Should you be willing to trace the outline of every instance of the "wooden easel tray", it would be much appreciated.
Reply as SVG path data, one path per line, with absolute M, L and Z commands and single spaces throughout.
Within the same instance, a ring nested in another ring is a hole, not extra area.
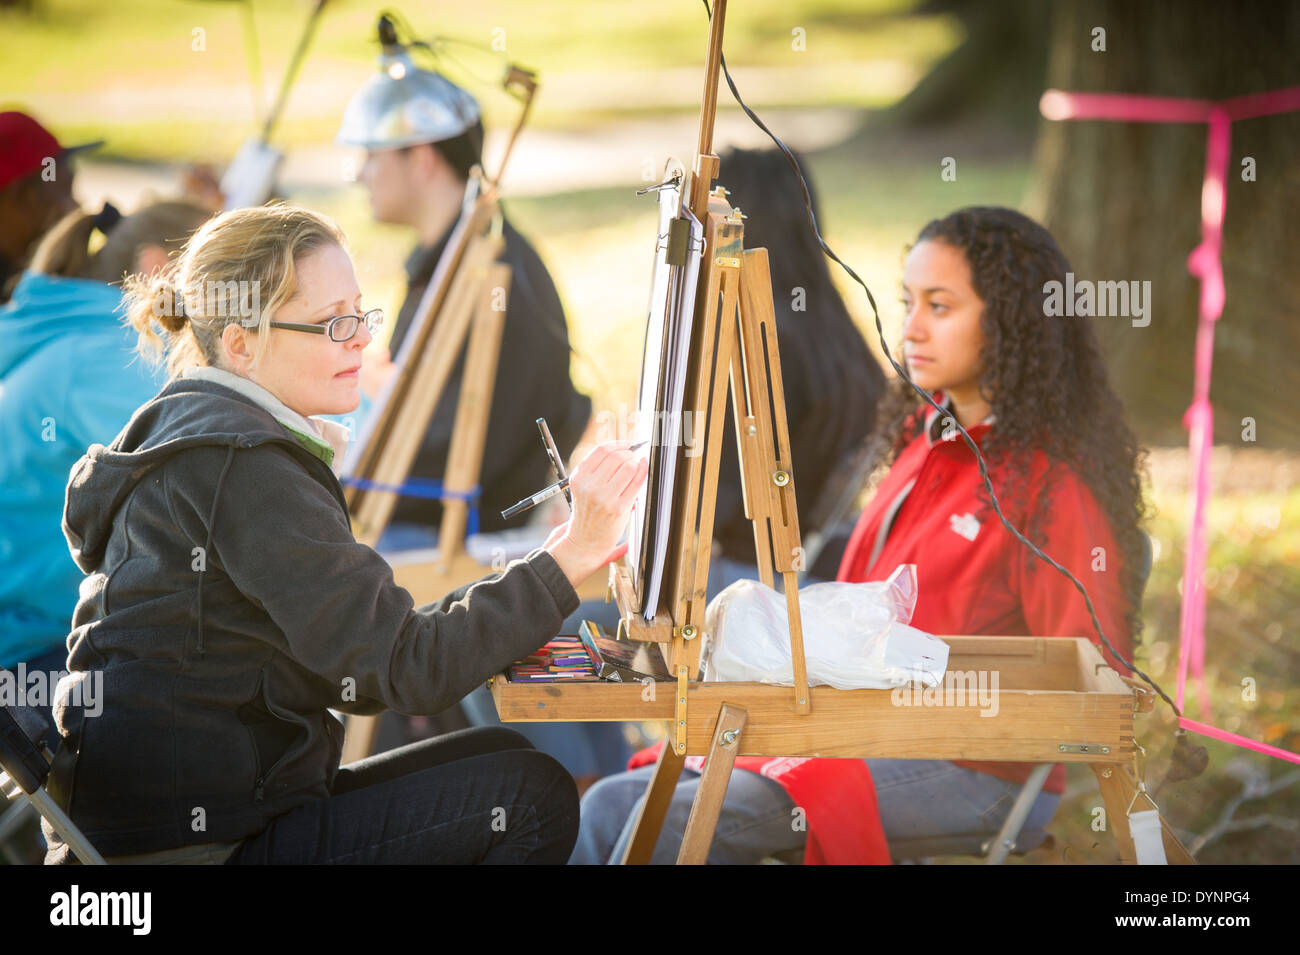
M 944 636 L 950 647 L 949 674 L 957 673 L 984 672 L 986 692 L 992 688 L 992 673 L 997 673 L 996 708 L 980 705 L 977 691 L 947 696 L 953 705 L 925 705 L 921 690 L 838 690 L 824 686 L 811 687 L 811 715 L 794 712 L 793 688 L 754 683 L 689 683 L 687 687 L 687 755 L 703 755 L 709 750 L 721 706 L 725 703 L 746 707 L 751 719 L 741 742 L 739 755 L 1092 762 L 1111 763 L 1129 760 L 1133 753 L 1134 693 L 1104 661 L 1090 641 L 1080 638 Z M 502 673 L 491 680 L 490 687 L 502 722 L 674 720 L 677 684 L 669 682 L 646 685 L 603 682 L 511 684 Z

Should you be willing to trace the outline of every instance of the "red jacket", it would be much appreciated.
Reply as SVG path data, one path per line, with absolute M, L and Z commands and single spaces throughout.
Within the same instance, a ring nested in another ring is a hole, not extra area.
M 843 558 L 837 579 L 852 582 L 883 580 L 900 564 L 917 564 L 918 598 L 911 625 L 933 634 L 1085 636 L 1101 647 L 1081 595 L 1067 578 L 1037 558 L 1009 532 L 976 495 L 982 486 L 975 457 L 953 427 L 944 437 L 944 418 L 930 408 L 923 431 L 904 448 L 858 521 Z M 1017 500 L 1002 495 L 1006 472 L 990 474 L 1004 514 L 1024 534 L 1031 496 L 1050 490 L 1051 500 L 1043 528 L 1047 538 L 1042 550 L 1069 570 L 1087 588 L 1107 638 L 1122 653 L 1132 658 L 1121 575 L 1122 558 L 1105 515 L 1082 479 L 1068 468 L 1057 466 L 1046 482 L 1047 459 L 1036 452 L 1028 463 L 1028 493 Z M 1027 778 L 1034 764 L 955 761 L 959 765 L 1020 783 Z M 1064 791 L 1064 766 L 1056 765 L 1044 788 L 1057 793 Z M 967 430 L 980 447 L 994 425 L 988 419 Z M 1128 671 L 1103 649 L 1107 662 L 1123 674 Z

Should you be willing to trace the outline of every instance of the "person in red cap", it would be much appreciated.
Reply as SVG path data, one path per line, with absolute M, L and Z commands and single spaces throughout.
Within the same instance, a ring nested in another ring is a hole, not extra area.
M 15 277 L 22 271 L 40 238 L 63 217 L 78 207 L 72 195 L 73 170 L 68 160 L 74 153 L 102 146 L 102 140 L 66 148 L 44 127 L 29 115 L 16 111 L 0 112 L 0 303 L 7 302 Z

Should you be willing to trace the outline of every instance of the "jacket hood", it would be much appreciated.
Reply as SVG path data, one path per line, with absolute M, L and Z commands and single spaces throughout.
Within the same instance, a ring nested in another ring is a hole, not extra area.
M 175 377 L 150 401 L 138 409 L 109 447 L 94 443 L 71 470 L 63 523 L 73 558 L 84 573 L 91 573 L 103 558 L 116 513 L 139 481 L 175 454 L 197 446 L 225 446 L 232 451 L 272 442 L 284 444 L 300 456 L 311 457 L 270 413 L 229 388 L 212 381 Z
M 7 375 L 19 363 L 52 341 L 90 331 L 119 327 L 122 296 L 119 289 L 101 282 L 48 276 L 29 272 L 20 279 L 11 299 L 0 311 L 0 377 Z

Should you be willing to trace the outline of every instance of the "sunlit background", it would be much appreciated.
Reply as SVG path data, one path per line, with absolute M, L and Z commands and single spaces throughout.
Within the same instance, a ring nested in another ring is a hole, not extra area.
M 1156 328 L 1118 331 L 1106 340 L 1117 381 L 1151 453 L 1156 558 L 1144 609 L 1148 626 L 1137 661 L 1173 695 L 1188 492 L 1180 414 L 1190 397 L 1190 342 L 1195 330 L 1195 286 L 1184 270 L 1198 227 L 1204 131 L 1065 130 L 1038 117 L 1037 99 L 1048 86 L 1217 98 L 1295 83 L 1296 16 L 1272 28 L 1251 3 L 1226 13 L 1207 2 L 1176 5 L 1222 41 L 1223 56 L 1199 57 L 1200 36 L 1166 3 L 1135 14 L 1130 4 L 918 2 L 907 0 L 735 0 L 728 8 L 725 51 L 740 93 L 782 139 L 805 153 L 822 198 L 824 237 L 873 289 L 891 347 L 902 325 L 897 293 L 902 250 L 929 219 L 968 204 L 1013 206 L 1046 220 L 1080 271 L 1098 275 L 1107 263 L 1133 263 L 1113 277 L 1156 280 Z M 520 107 L 499 88 L 506 59 L 538 73 L 540 92 L 504 179 L 507 212 L 548 264 L 565 303 L 575 354 L 573 376 L 601 410 L 634 400 L 656 218 L 654 199 L 635 197 L 673 155 L 688 162 L 695 144 L 708 28 L 704 6 L 691 0 L 412 2 L 394 4 L 417 36 L 452 38 L 440 68 L 480 99 L 488 128 L 487 163 L 492 168 Z M 1207 654 L 1214 713 L 1189 715 L 1290 750 L 1299 750 L 1300 434 L 1289 411 L 1274 405 L 1300 373 L 1294 248 L 1276 239 L 1300 208 L 1297 122 L 1292 117 L 1244 123 L 1234 151 L 1278 158 L 1251 186 L 1231 184 L 1225 258 L 1229 288 L 1214 388 L 1220 411 L 1214 463 Z M 0 108 L 28 110 L 67 144 L 104 138 L 106 146 L 77 165 L 76 196 L 89 208 L 109 199 L 128 212 L 149 196 L 175 196 L 188 166 L 206 163 L 219 172 L 266 114 L 314 4 L 301 0 L 202 3 L 197 0 L 0 0 Z M 327 2 L 272 142 L 287 153 L 279 190 L 287 199 L 334 216 L 346 231 L 368 303 L 397 314 L 413 234 L 371 222 L 355 151 L 333 143 L 345 102 L 375 68 L 377 2 Z M 1210 769 L 1197 779 L 1167 783 L 1158 796 L 1163 810 L 1202 862 L 1299 862 L 1300 772 L 1297 766 L 1200 739 L 1211 751 Z M 1056 844 L 1011 860 L 1041 864 L 1112 861 L 1113 838 L 1091 828 L 1099 798 L 1091 770 L 1072 765 L 1069 792 L 1050 828 Z M 1151 784 L 1164 779 L 1174 719 L 1162 705 L 1138 722 L 1139 739 L 1151 752 Z M 714 146 L 760 146 L 766 141 L 722 86 Z M 848 306 L 878 356 L 881 350 L 866 295 L 835 269 Z M 1085 222 L 1058 213 L 1082 189 L 1097 212 Z M 1245 443 L 1235 422 L 1248 414 L 1261 421 L 1261 437 Z M 1089 49 L 1093 24 L 1109 27 L 1109 50 Z M 957 159 L 955 181 L 939 177 L 944 156 Z M 1270 292 L 1256 288 L 1265 275 L 1283 284 Z

